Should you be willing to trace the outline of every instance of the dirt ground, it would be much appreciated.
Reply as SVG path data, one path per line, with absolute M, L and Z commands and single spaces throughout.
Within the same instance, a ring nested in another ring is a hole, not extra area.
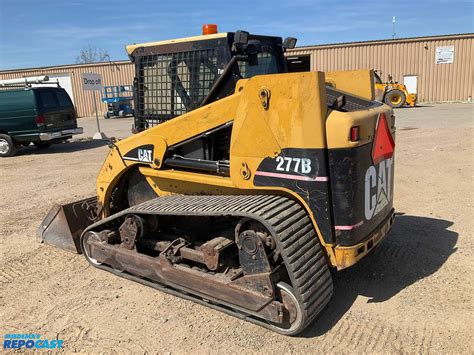
M 107 146 L 92 142 L 81 142 L 58 145 L 41 152 L 32 147 L 23 150 L 18 157 L 0 159 L 0 337 L 7 333 L 39 333 L 45 338 L 62 338 L 67 352 L 137 352 L 154 351 L 178 353 L 201 352 L 335 352 L 474 353 L 473 282 L 474 278 L 473 211 L 473 104 L 446 104 L 397 110 L 397 128 L 395 205 L 399 215 L 391 233 L 379 248 L 357 265 L 336 275 L 334 296 L 325 312 L 299 337 L 286 337 L 207 308 L 117 277 L 89 266 L 83 257 L 37 243 L 35 237 L 36 229 L 54 201 L 64 203 L 93 195 L 96 176 L 108 150 Z M 130 126 L 130 119 L 108 124 L 111 131 L 116 127 Z M 93 120 L 87 119 L 81 122 L 93 130 Z

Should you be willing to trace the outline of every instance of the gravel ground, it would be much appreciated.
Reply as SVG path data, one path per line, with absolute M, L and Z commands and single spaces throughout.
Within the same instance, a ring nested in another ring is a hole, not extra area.
M 0 159 L 0 337 L 7 333 L 39 333 L 45 338 L 62 338 L 67 352 L 138 352 L 153 351 L 187 353 L 192 352 L 333 352 L 344 353 L 363 352 L 474 353 L 473 284 L 474 259 L 473 232 L 473 104 L 445 104 L 397 110 L 397 137 L 395 203 L 399 216 L 387 240 L 369 256 L 355 266 L 335 276 L 335 294 L 329 306 L 300 337 L 285 337 L 202 306 L 171 296 L 93 268 L 80 256 L 36 243 L 35 230 L 53 202 L 65 203 L 94 194 L 95 178 L 109 148 L 102 143 L 87 141 L 57 145 L 41 152 L 32 146 L 22 150 L 17 157 Z M 123 137 L 128 134 L 132 119 L 102 120 L 103 130 L 110 136 Z M 79 121 L 86 131 L 82 138 L 94 135 L 95 118 L 86 118 Z

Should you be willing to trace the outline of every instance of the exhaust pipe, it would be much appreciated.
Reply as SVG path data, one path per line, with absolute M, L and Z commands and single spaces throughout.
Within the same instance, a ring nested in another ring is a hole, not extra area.
M 48 244 L 75 253 L 82 253 L 80 246 L 80 238 L 83 230 L 96 221 L 97 217 L 97 197 L 91 197 L 68 204 L 62 205 L 54 204 L 42 222 L 37 231 L 37 240 L 41 243 Z

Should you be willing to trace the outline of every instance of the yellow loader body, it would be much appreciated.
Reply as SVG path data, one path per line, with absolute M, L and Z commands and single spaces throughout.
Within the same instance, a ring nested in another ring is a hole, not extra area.
M 395 120 L 391 107 L 374 100 L 373 71 L 286 73 L 283 51 L 294 41 L 237 32 L 129 46 L 129 53 L 136 64 L 135 99 L 135 134 L 123 140 L 110 141 L 110 149 L 97 178 L 95 198 L 53 208 L 39 228 L 40 240 L 84 255 L 93 266 L 144 284 L 212 307 L 287 335 L 298 334 L 321 312 L 331 299 L 333 286 L 330 268 L 340 270 L 353 265 L 375 248 L 388 233 L 394 221 L 393 197 Z

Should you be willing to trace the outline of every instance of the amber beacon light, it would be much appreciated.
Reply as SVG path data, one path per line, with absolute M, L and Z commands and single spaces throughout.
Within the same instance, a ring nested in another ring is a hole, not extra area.
M 205 35 L 215 34 L 218 33 L 218 28 L 216 24 L 206 24 L 202 26 L 202 34 Z

